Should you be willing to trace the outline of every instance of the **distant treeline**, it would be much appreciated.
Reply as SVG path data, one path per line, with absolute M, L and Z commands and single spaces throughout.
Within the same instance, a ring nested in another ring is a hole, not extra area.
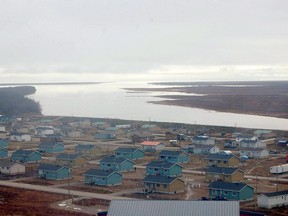
M 41 108 L 39 103 L 33 100 L 26 97 L 25 96 L 33 94 L 36 92 L 36 88 L 32 86 L 21 86 L 19 87 L 14 87 L 0 88 L 0 114 L 3 115 L 17 115 L 25 113 L 36 113 L 40 114 L 41 112 Z

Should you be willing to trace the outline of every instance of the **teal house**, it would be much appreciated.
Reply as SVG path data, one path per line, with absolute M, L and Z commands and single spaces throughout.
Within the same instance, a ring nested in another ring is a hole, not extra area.
M 31 163 L 40 161 L 42 156 L 40 152 L 31 150 L 16 150 L 16 151 L 12 153 L 12 161 L 19 161 L 23 163 Z
M 39 178 L 51 180 L 62 180 L 67 179 L 71 177 L 71 171 L 68 167 L 59 165 L 49 164 L 42 164 L 38 167 L 37 172 L 37 177 Z
M 149 175 L 158 175 L 172 177 L 181 176 L 182 174 L 182 169 L 183 167 L 178 164 L 164 161 L 151 161 L 153 162 L 149 162 L 146 166 L 146 174 Z
M 60 153 L 64 152 L 64 144 L 61 142 L 42 142 L 41 144 L 40 142 L 39 148 L 39 152 L 52 153 Z
M 9 144 L 8 140 L 4 139 L 0 139 L 0 148 L 6 148 L 7 149 L 8 148 L 8 144 Z
M 211 183 L 208 187 L 209 191 L 209 195 L 210 199 L 217 200 L 232 200 L 243 201 L 252 200 L 254 195 L 254 188 L 244 183 L 236 183 L 224 182 L 216 181 Z
M 111 134 L 107 133 L 96 133 L 94 136 L 95 139 L 105 139 L 103 140 L 110 139 L 115 139 L 115 136 Z
M 122 158 L 118 158 L 114 156 L 107 156 L 100 160 L 100 169 L 103 170 L 110 170 L 120 172 L 130 171 L 134 169 L 134 162 L 130 160 Z
M 159 160 L 164 161 L 170 162 L 173 163 L 188 163 L 190 159 L 190 157 L 188 153 L 187 152 L 179 151 L 166 150 L 162 150 L 159 154 Z
M 131 160 L 141 159 L 144 158 L 144 151 L 140 149 L 135 148 L 131 148 L 119 147 L 119 148 L 115 150 L 115 156 L 118 158 L 123 158 Z
M 84 173 L 85 179 L 85 184 L 93 185 L 108 186 L 118 185 L 122 184 L 122 174 L 119 173 L 115 171 L 109 170 L 111 171 L 105 170 L 94 169 L 90 169 Z
M 0 158 L 7 158 L 8 156 L 8 150 L 5 148 L 1 148 L 0 146 Z

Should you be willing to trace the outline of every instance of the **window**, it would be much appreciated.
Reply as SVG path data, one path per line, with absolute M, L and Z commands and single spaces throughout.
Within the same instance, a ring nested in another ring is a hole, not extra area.
M 160 184 L 156 184 L 157 187 L 160 187 Z
M 165 188 L 169 187 L 167 185 L 163 185 L 164 189 Z
M 228 192 L 227 191 L 223 191 L 224 196 L 225 195 L 228 195 Z
M 236 196 L 237 195 L 236 192 L 232 192 L 232 196 Z

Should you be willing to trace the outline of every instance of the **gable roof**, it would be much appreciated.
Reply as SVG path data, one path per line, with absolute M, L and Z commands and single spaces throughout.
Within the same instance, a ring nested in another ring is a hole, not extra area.
M 159 176 L 149 175 L 147 175 L 143 180 L 143 182 L 150 183 L 168 184 L 170 184 L 177 179 L 181 180 L 182 181 L 184 181 L 180 179 L 176 177 Z
M 11 167 L 16 164 L 21 164 L 19 165 L 26 166 L 22 164 L 17 162 L 6 160 L 0 160 L 0 166 Z
M 112 200 L 108 212 L 108 216 L 148 216 L 146 215 L 155 216 L 175 216 L 175 215 L 204 216 L 210 215 L 217 216 L 229 215 L 230 216 L 239 216 L 239 201 L 203 201 L 163 200 Z
M 76 153 L 72 154 L 62 153 L 58 155 L 57 154 L 56 159 L 65 160 L 74 160 L 76 159 L 81 156 L 81 157 L 84 157 L 82 156 L 81 155 L 81 154 Z
M 84 175 L 91 175 L 96 176 L 107 177 L 113 174 L 114 173 L 116 173 L 122 176 L 120 173 L 110 170 L 106 170 L 94 169 L 90 169 L 83 174 Z
M 232 154 L 208 154 L 206 157 L 207 160 L 229 160 L 234 157 L 238 158 L 234 155 Z
M 67 168 L 68 170 L 68 167 L 58 165 L 50 164 L 40 164 L 38 168 L 38 170 L 54 171 L 57 171 L 63 168 Z
M 192 148 L 197 149 L 210 150 L 211 149 L 218 146 L 214 145 L 196 145 Z
M 213 139 L 211 137 L 207 136 L 197 136 L 193 137 L 193 140 L 204 141 L 211 139 Z
M 272 192 L 268 193 L 264 193 L 261 195 L 264 195 L 268 197 L 271 197 L 284 195 L 288 195 L 288 190 L 286 190 L 284 191 Z
M 143 151 L 137 148 L 122 147 L 120 147 L 116 149 L 115 152 L 131 153 L 132 153 L 139 150 L 139 151 L 143 152 Z
M 14 155 L 23 155 L 28 156 L 34 153 L 36 153 L 41 154 L 37 151 L 29 150 L 25 150 L 19 149 L 12 153 Z
M 65 145 L 63 143 L 59 142 L 44 142 L 40 143 L 39 147 L 53 147 L 57 145 Z
M 163 151 L 159 152 L 159 156 L 163 155 L 168 156 L 179 156 L 183 154 L 189 155 L 188 154 L 188 153 L 182 151 L 178 151 L 166 150 L 161 150 Z
M 147 164 L 146 163 L 146 167 L 158 167 L 165 168 L 167 169 L 172 167 L 176 165 L 177 166 L 183 167 L 179 165 L 179 164 L 167 162 L 165 161 L 152 161 L 150 162 Z
M 238 192 L 240 191 L 247 186 L 252 188 L 252 187 L 244 183 L 238 183 L 222 182 L 217 181 L 210 183 L 208 187 L 210 188 L 208 189 L 220 189 L 230 191 L 238 191 Z
M 121 164 L 127 161 L 128 161 L 134 164 L 134 162 L 128 159 L 122 158 L 118 157 L 120 158 L 118 158 L 113 155 L 105 157 L 100 160 L 100 163 L 108 163 L 113 164 L 111 163 L 116 164 Z
M 140 144 L 142 145 L 149 146 L 156 146 L 160 144 L 161 144 L 165 145 L 163 143 L 156 141 L 144 141 Z
M 210 173 L 221 174 L 231 175 L 232 174 L 238 170 L 238 168 L 232 168 L 216 167 L 210 166 L 206 171 L 206 173 Z

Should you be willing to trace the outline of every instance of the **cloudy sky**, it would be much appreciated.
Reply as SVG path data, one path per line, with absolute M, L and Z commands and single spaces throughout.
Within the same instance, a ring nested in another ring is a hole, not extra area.
M 214 80 L 288 80 L 288 0 L 152 0 L 0 0 L 0 72 L 1 82 L 28 82 L 75 81 L 101 81 L 134 80 L 161 81 Z

